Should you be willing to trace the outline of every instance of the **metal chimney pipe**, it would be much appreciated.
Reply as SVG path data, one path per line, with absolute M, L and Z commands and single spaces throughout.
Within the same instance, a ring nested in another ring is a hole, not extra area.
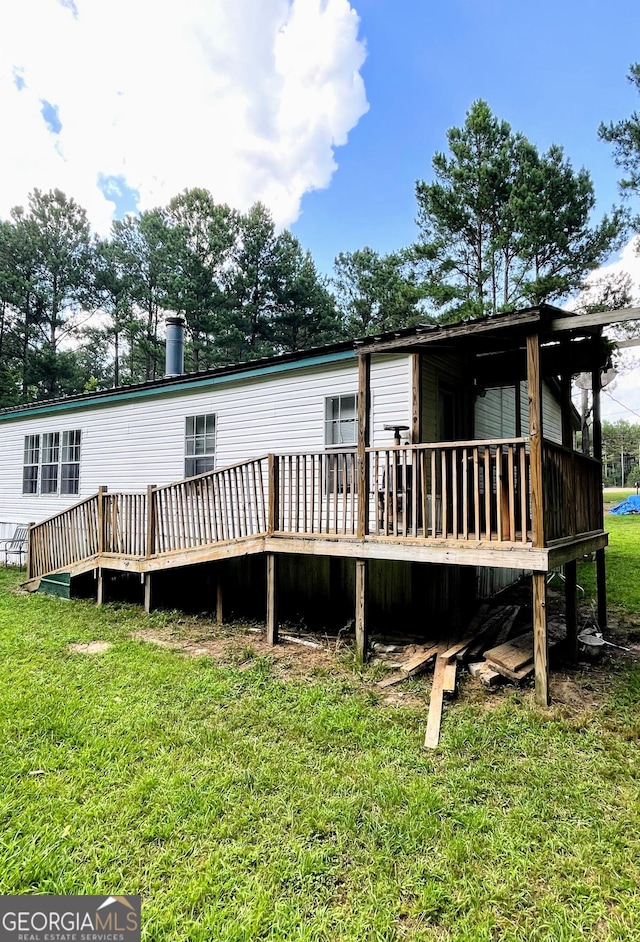
M 184 321 L 182 317 L 178 316 L 166 317 L 166 354 L 165 377 L 179 376 L 184 373 Z

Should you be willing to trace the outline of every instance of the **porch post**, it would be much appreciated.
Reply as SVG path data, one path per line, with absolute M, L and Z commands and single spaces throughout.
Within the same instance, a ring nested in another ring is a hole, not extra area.
M 271 645 L 277 644 L 278 640 L 278 630 L 276 600 L 276 558 L 274 553 L 266 553 L 266 623 L 267 643 Z
M 411 435 L 411 440 L 414 445 L 421 441 L 422 395 L 421 372 L 421 356 L 418 352 L 411 355 L 412 408 Z
M 571 470 L 567 482 L 566 503 L 570 512 L 570 522 L 571 532 L 565 535 L 570 536 L 575 536 L 577 529 L 575 490 L 575 451 L 573 445 L 573 428 L 572 417 L 573 413 L 571 391 L 571 352 L 569 344 L 565 344 L 563 348 L 565 363 L 565 368 L 561 376 L 561 410 L 562 442 L 563 446 L 571 450 Z
M 601 412 L 601 376 L 599 368 L 592 371 L 593 423 L 593 456 L 599 462 L 600 472 L 600 493 L 602 490 L 602 435 Z M 597 599 L 597 618 L 600 629 L 606 629 L 607 625 L 606 571 L 605 558 L 605 550 L 603 548 L 596 551 L 596 577 Z M 601 500 L 599 522 L 601 527 L 604 527 L 603 509 Z
M 546 707 L 549 703 L 549 676 L 546 595 L 546 572 L 533 572 L 532 577 L 532 600 L 535 684 L 535 700 L 538 705 Z
M 531 513 L 534 547 L 544 547 L 544 512 L 542 444 L 543 429 L 542 410 L 542 382 L 540 364 L 540 350 L 539 335 L 535 333 L 527 337 L 527 374 L 529 413 L 531 494 Z M 546 706 L 549 702 L 549 672 L 546 604 L 546 572 L 533 572 L 532 577 L 532 605 L 534 652 L 535 690 L 536 704 Z
M 366 661 L 367 653 L 366 601 L 367 581 L 367 560 L 361 559 L 356 559 L 355 582 L 355 623 L 356 645 L 356 659 L 357 663 L 362 664 Z
M 368 532 L 369 526 L 369 456 L 367 451 L 370 441 L 369 417 L 370 413 L 370 376 L 371 354 L 364 354 L 359 356 L 358 375 L 357 428 L 357 493 L 358 497 L 357 510 L 357 538 L 363 540 Z
M 566 644 L 567 654 L 570 659 L 575 662 L 578 655 L 578 643 L 577 636 L 578 632 L 577 611 L 577 564 L 575 559 L 565 563 L 564 569 L 565 581 L 565 609 L 566 631 Z
M 527 336 L 527 372 L 529 415 L 531 494 L 531 514 L 533 534 L 533 546 L 538 547 L 544 546 L 544 515 L 542 465 L 542 438 L 543 434 L 542 413 L 542 384 L 540 366 L 540 347 L 538 334 Z

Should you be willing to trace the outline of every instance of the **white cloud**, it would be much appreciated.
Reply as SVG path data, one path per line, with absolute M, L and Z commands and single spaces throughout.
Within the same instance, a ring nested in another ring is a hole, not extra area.
M 28 3 L 3 4 L 0 13 L 0 118 L 3 134 L 3 173 L 0 179 L 0 216 L 5 217 L 12 206 L 25 203 L 30 189 L 59 187 L 85 205 L 97 230 L 106 231 L 114 208 L 97 185 L 99 176 L 121 177 L 140 194 L 140 209 L 162 204 L 186 187 L 206 186 L 217 199 L 243 209 L 259 198 L 269 206 L 280 226 L 296 220 L 304 192 L 328 186 L 335 168 L 334 147 L 342 145 L 368 107 L 360 70 L 365 58 L 364 44 L 358 40 L 358 17 L 348 0 L 182 0 L 177 5 L 163 0 L 32 0 Z M 57 136 L 48 129 L 41 114 L 43 100 L 57 108 L 62 128 Z
M 615 362 L 620 374 L 602 393 L 602 418 L 610 421 L 617 421 L 623 419 L 635 424 L 640 423 L 640 368 L 638 364 L 640 353 L 640 347 L 635 347 L 618 355 Z M 588 284 L 594 284 L 604 277 L 628 272 L 632 280 L 632 292 L 634 304 L 640 305 L 640 237 L 634 236 L 624 247 L 613 262 L 594 271 L 587 280 Z M 572 309 L 579 298 L 574 300 L 567 307 Z

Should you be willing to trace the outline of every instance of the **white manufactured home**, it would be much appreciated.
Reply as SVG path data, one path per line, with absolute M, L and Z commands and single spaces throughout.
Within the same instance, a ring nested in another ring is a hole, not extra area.
M 172 572 L 214 572 L 219 606 L 222 564 L 254 558 L 241 577 L 251 581 L 260 566 L 272 636 L 275 632 L 275 572 L 278 559 L 279 600 L 285 611 L 288 597 L 314 608 L 323 592 L 331 605 L 346 595 L 354 606 L 359 649 L 366 652 L 365 607 L 382 621 L 409 609 L 428 635 L 430 617 L 440 617 L 465 598 L 496 590 L 525 569 L 533 574 L 538 635 L 546 637 L 543 597 L 546 573 L 565 564 L 571 591 L 576 558 L 595 550 L 604 574 L 599 432 L 595 430 L 596 455 L 588 458 L 574 450 L 575 415 L 570 398 L 570 375 L 587 370 L 598 376 L 607 354 L 598 327 L 546 305 L 476 322 L 440 327 L 420 327 L 198 374 L 182 374 L 174 359 L 182 338 L 172 331 L 168 375 L 160 381 L 0 410 L 0 520 L 5 538 L 19 525 L 29 524 L 28 583 L 33 587 L 48 574 L 66 571 L 72 581 L 92 572 L 101 600 L 110 574 L 135 573 L 149 608 Z M 541 646 L 537 653 L 539 697 L 546 698 L 547 661 Z

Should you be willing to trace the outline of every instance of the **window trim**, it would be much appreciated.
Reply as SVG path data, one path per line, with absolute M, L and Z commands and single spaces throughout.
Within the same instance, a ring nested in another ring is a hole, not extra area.
M 358 414 L 357 393 L 344 393 L 324 397 L 324 436 L 325 450 L 330 451 L 340 449 L 349 449 L 357 446 L 358 432 Z M 353 441 L 343 442 L 329 441 L 329 429 L 340 429 L 347 426 L 353 428 Z M 353 400 L 353 418 L 342 419 L 342 401 L 348 399 Z M 329 416 L 329 403 L 338 402 L 338 419 Z
M 216 469 L 217 441 L 218 421 L 216 411 L 185 416 L 184 431 L 184 473 L 185 479 L 203 474 Z M 204 450 L 198 453 L 195 443 L 199 439 L 204 439 Z M 204 419 L 204 428 L 202 432 L 197 432 L 197 419 Z M 203 470 L 196 470 L 198 461 L 211 465 Z M 213 439 L 213 449 L 207 449 L 208 439 Z M 189 441 L 194 441 L 194 450 L 189 453 Z M 207 428 L 208 419 L 213 421 L 213 430 Z M 192 473 L 189 473 L 189 462 L 193 463 Z M 189 422 L 193 423 L 193 432 L 189 431 Z
M 82 447 L 82 429 L 75 428 L 25 434 L 23 441 L 22 496 L 31 496 L 52 498 L 59 497 L 74 497 L 80 495 L 80 478 Z M 74 449 L 74 461 L 64 460 L 64 451 L 69 448 Z M 31 479 L 32 487 L 26 488 L 27 479 Z M 64 486 L 64 482 L 70 482 L 76 487 Z M 64 473 L 75 467 L 75 473 Z

